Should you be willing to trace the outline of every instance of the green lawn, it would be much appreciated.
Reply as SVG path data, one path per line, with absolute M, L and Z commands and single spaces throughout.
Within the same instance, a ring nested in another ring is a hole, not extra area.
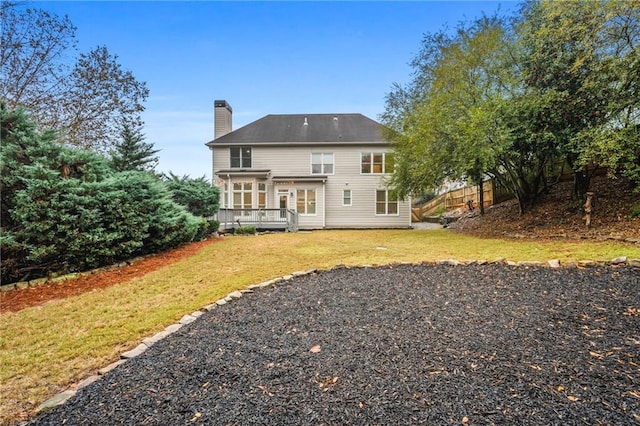
M 618 256 L 640 258 L 640 247 L 611 242 L 545 242 L 490 240 L 474 238 L 444 230 L 374 230 L 362 231 L 344 230 L 227 237 L 222 242 L 209 245 L 191 257 L 139 278 L 104 289 L 12 313 L 0 314 L 0 393 L 1 397 L 0 418 L 4 422 L 30 412 L 44 400 L 119 358 L 120 353 L 135 346 L 145 337 L 154 334 L 188 314 L 223 297 L 232 291 L 296 271 L 314 268 L 327 269 L 338 264 L 353 265 L 379 265 L 397 262 L 418 262 L 452 258 L 460 260 L 493 260 L 502 256 L 513 261 L 558 259 L 562 261 L 577 260 L 610 260 Z

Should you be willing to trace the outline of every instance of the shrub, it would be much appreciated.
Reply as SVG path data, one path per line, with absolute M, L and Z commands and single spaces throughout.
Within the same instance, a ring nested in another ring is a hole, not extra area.
M 218 221 L 201 218 L 200 221 L 200 226 L 196 235 L 196 239 L 201 240 L 206 238 L 217 233 L 219 227 L 219 223 Z
M 255 235 L 257 231 L 255 226 L 249 225 L 247 226 L 242 226 L 234 228 L 233 233 L 236 235 Z
M 2 201 L 2 237 L 0 241 L 2 283 L 46 275 L 53 272 L 63 273 L 96 267 L 144 254 L 152 253 L 192 241 L 210 232 L 210 225 L 207 221 L 188 212 L 186 208 L 174 202 L 171 193 L 162 182 L 150 173 L 138 171 L 115 172 L 110 169 L 106 158 L 91 152 L 68 147 L 57 143 L 53 133 L 38 133 L 23 111 L 10 112 L 0 107 L 0 125 L 2 140 L 0 151 Z
M 640 204 L 635 206 L 632 208 L 631 215 L 630 213 L 631 218 L 640 217 Z
M 173 201 L 185 207 L 193 215 L 207 218 L 212 216 L 218 212 L 219 206 L 219 189 L 211 185 L 204 176 L 196 179 L 187 176 L 179 177 L 169 172 L 169 176 L 164 176 L 164 182 L 169 191 L 171 192 Z

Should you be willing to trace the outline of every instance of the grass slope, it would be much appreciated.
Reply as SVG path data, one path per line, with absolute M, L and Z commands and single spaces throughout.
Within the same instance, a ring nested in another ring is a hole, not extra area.
M 144 337 L 154 334 L 183 316 L 246 286 L 296 271 L 314 268 L 327 269 L 338 264 L 351 265 L 379 265 L 400 262 L 419 262 L 450 258 L 462 260 L 506 258 L 513 261 L 559 259 L 563 261 L 588 259 L 595 260 L 609 260 L 618 256 L 640 258 L 640 248 L 612 242 L 526 242 L 476 238 L 441 230 L 418 231 L 412 230 L 379 230 L 361 231 L 346 230 L 288 234 L 274 234 L 246 237 L 228 237 L 222 242 L 208 246 L 192 257 L 139 278 L 110 287 L 0 316 L 0 396 L 0 421 L 10 423 L 30 413 L 42 401 L 117 359 L 122 352 L 136 346 Z

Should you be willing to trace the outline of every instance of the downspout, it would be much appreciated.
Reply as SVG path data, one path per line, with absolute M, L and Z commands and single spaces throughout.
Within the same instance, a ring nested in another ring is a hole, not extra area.
M 233 209 L 232 200 L 232 188 L 231 183 L 230 174 L 227 174 L 227 198 L 228 196 L 227 203 L 227 208 L 229 208 Z
M 322 218 L 323 216 L 322 228 L 325 229 L 326 227 L 326 180 L 327 179 L 323 180 L 323 213 Z

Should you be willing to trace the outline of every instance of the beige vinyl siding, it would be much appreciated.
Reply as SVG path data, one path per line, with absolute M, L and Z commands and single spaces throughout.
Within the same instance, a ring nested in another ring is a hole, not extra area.
M 297 146 L 252 146 L 252 169 L 271 169 L 270 176 L 311 176 L 311 153 L 333 153 L 334 173 L 328 176 L 325 184 L 314 182 L 273 183 L 271 179 L 267 179 L 267 199 L 269 208 L 277 208 L 277 188 L 286 188 L 295 193 L 297 189 L 316 188 L 316 216 L 300 215 L 299 220 L 300 229 L 337 228 L 362 228 L 391 227 L 406 228 L 411 225 L 410 201 L 399 202 L 399 214 L 395 216 L 375 215 L 376 197 L 376 190 L 385 188 L 383 174 L 361 174 L 361 152 L 390 151 L 377 144 L 351 146 L 321 146 L 317 147 Z M 220 147 L 214 149 L 213 158 L 214 171 L 230 168 L 229 147 Z M 351 189 L 352 205 L 343 207 L 343 189 Z M 291 198 L 291 208 L 295 207 L 295 198 Z M 244 178 L 256 182 L 260 181 L 253 178 Z
M 299 212 L 298 223 L 300 229 L 321 229 L 324 225 L 324 221 L 323 212 L 325 207 L 324 203 L 323 184 L 319 183 L 302 183 L 302 182 L 295 185 L 296 191 L 305 189 L 308 190 L 315 190 L 316 200 L 316 213 L 311 215 L 306 215 Z M 293 204 L 295 204 L 299 200 L 295 199 Z
M 354 147 L 342 147 L 335 151 L 336 173 L 328 179 L 326 186 L 326 202 L 327 206 L 325 223 L 327 228 L 356 228 L 395 227 L 406 228 L 410 226 L 411 211 L 409 201 L 399 202 L 399 214 L 395 216 L 383 216 L 375 214 L 376 190 L 385 188 L 384 175 L 376 174 L 361 174 L 361 152 L 376 151 L 374 152 L 387 151 L 379 146 L 356 146 Z M 351 190 L 352 205 L 343 207 L 343 192 L 346 188 Z

